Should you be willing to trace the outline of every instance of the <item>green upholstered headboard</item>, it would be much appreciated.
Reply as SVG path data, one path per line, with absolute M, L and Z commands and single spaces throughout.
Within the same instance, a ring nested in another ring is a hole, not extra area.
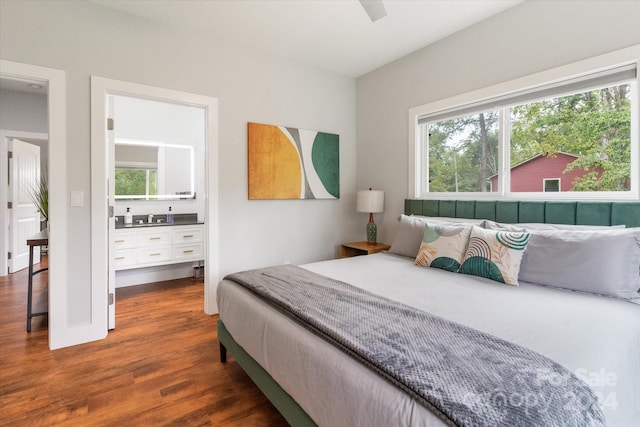
M 602 202 L 580 201 L 523 201 L 455 200 L 406 199 L 404 210 L 405 214 L 432 216 L 486 219 L 504 223 L 546 223 L 592 225 L 619 225 L 623 224 L 629 227 L 640 227 L 640 202 Z

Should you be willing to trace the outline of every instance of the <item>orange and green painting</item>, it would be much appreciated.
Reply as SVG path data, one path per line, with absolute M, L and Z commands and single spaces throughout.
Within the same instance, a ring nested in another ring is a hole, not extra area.
M 338 199 L 340 195 L 339 168 L 339 135 L 287 127 L 254 123 L 248 123 L 248 159 L 249 199 Z

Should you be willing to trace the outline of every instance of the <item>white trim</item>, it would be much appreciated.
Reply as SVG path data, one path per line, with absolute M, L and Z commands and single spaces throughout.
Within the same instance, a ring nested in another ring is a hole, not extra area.
M 40 81 L 48 85 L 48 95 L 49 175 L 49 220 L 51 226 L 49 240 L 49 316 L 49 348 L 55 349 L 101 338 L 101 331 L 96 328 L 94 311 L 90 323 L 82 325 L 70 325 L 68 321 L 69 302 L 68 259 L 68 201 L 66 172 L 66 76 L 65 71 L 4 60 L 0 60 L 0 75 L 4 78 L 26 78 Z
M 539 86 L 543 84 L 625 64 L 635 63 L 637 68 L 640 61 L 640 45 L 635 45 L 627 48 L 516 79 L 415 107 L 409 108 L 408 153 L 408 195 L 410 199 L 423 197 L 443 199 L 481 198 L 492 199 L 548 199 L 554 195 L 550 193 L 509 193 L 504 189 L 509 188 L 508 183 L 499 181 L 498 192 L 490 193 L 432 193 L 420 194 L 420 177 L 415 176 L 421 164 L 420 160 L 423 156 L 418 133 L 418 118 L 434 112 L 451 109 L 480 100 L 485 100 Z M 640 75 L 636 75 L 636 79 L 632 82 L 630 97 L 636 102 L 632 102 L 631 117 L 636 119 L 631 121 L 631 192 L 560 192 L 555 198 L 565 200 L 640 200 L 640 133 L 638 119 L 640 99 L 639 95 Z M 500 169 L 504 176 L 508 161 Z
M 204 311 L 208 314 L 218 313 L 215 297 L 219 275 L 219 257 L 218 244 L 219 238 L 218 207 L 218 110 L 216 98 L 95 76 L 91 76 L 91 89 L 92 193 L 92 290 L 104 296 L 104 331 L 107 331 L 106 297 L 108 290 L 108 234 L 109 228 L 113 229 L 113 221 L 109 221 L 106 214 L 108 206 L 107 177 L 108 148 L 106 127 L 107 95 L 135 96 L 148 99 L 185 104 L 203 108 L 206 112 L 206 172 L 206 206 L 205 229 L 205 259 L 206 271 L 204 291 Z
M 206 114 L 206 135 L 207 141 L 206 150 L 206 209 L 207 215 L 205 221 L 205 279 L 204 310 L 207 315 L 218 314 L 217 295 L 217 287 L 220 280 L 219 273 L 219 243 L 220 239 L 219 224 L 219 170 L 218 109 L 217 98 L 207 97 Z

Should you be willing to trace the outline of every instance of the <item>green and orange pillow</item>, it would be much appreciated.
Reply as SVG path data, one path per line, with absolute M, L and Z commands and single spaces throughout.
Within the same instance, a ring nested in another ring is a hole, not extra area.
M 459 273 L 483 277 L 510 285 L 517 286 L 520 267 L 523 255 L 532 234 L 522 231 L 503 231 L 489 230 L 474 226 L 471 231 L 467 248 L 463 260 L 459 269 Z
M 517 286 L 520 266 L 523 255 L 531 236 L 529 232 L 519 231 L 505 231 L 489 230 L 473 225 L 466 224 L 456 225 L 428 224 L 424 231 L 419 251 L 415 261 L 418 265 L 482 277 L 510 285 Z

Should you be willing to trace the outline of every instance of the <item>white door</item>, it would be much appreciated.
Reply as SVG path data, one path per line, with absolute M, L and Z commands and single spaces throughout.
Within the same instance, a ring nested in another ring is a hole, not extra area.
M 9 226 L 9 244 L 11 255 L 8 266 L 11 273 L 27 268 L 29 263 L 29 248 L 26 243 L 28 239 L 40 231 L 40 215 L 30 196 L 37 187 L 40 176 L 40 147 L 14 138 L 9 141 L 9 150 L 12 154 L 10 161 L 9 199 L 11 204 Z M 40 262 L 40 251 L 34 251 L 34 263 Z

